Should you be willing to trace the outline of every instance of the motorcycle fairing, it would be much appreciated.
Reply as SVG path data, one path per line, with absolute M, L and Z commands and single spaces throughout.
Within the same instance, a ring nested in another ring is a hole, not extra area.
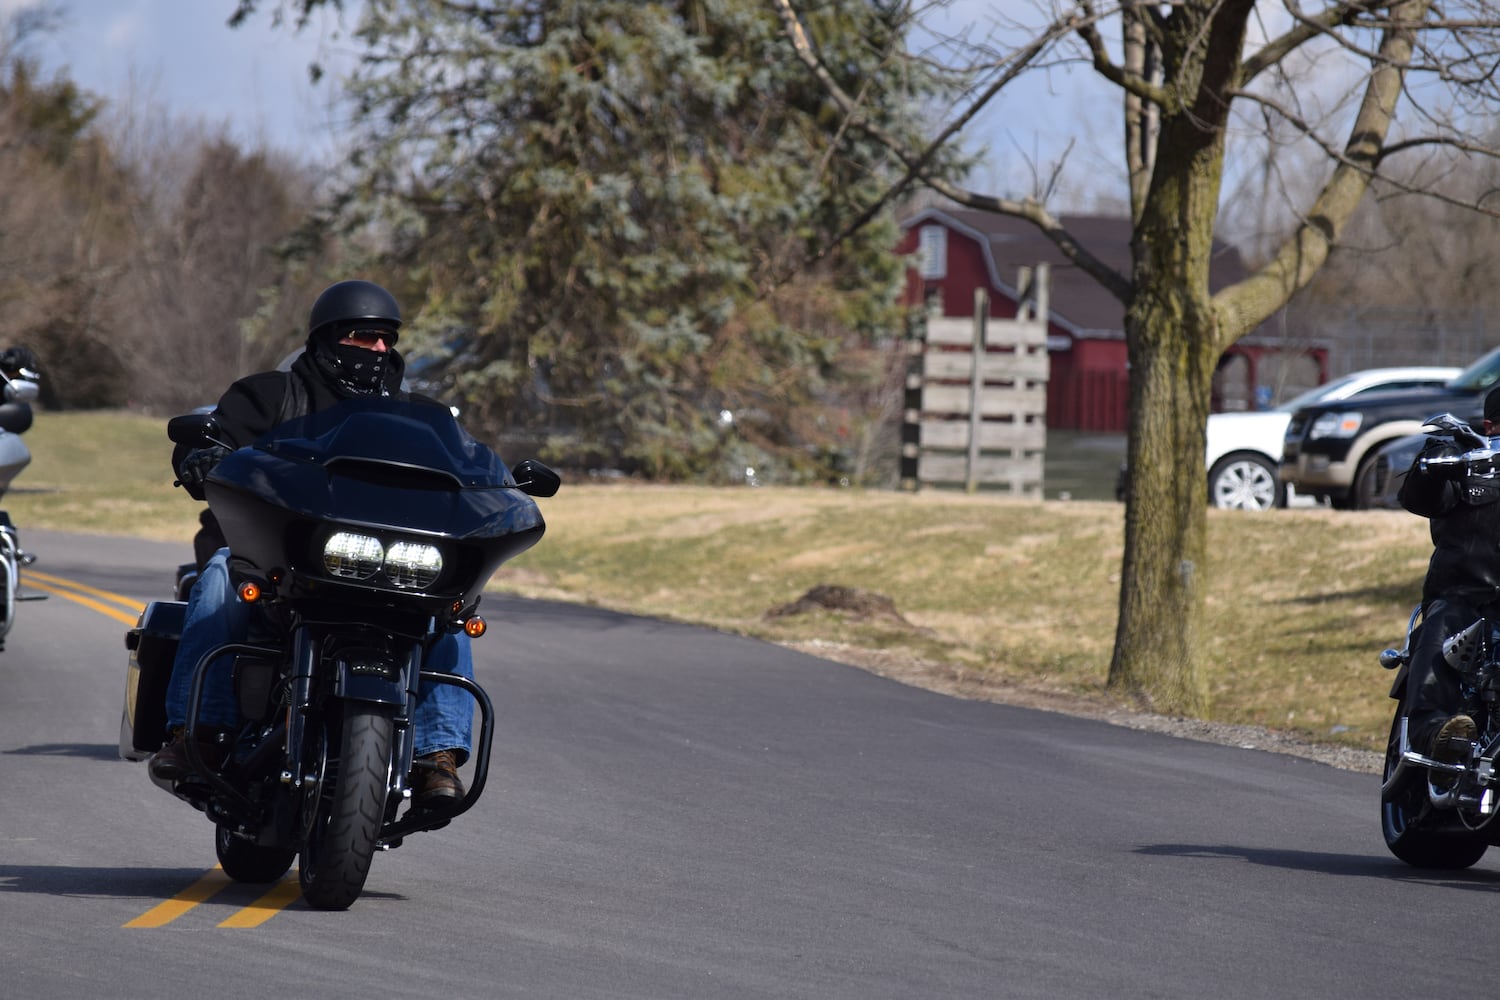
M 344 529 L 375 535 L 386 545 L 403 539 L 437 544 L 444 558 L 444 570 L 430 585 L 415 592 L 403 588 L 399 598 L 432 597 L 432 607 L 471 606 L 498 565 L 536 544 L 546 529 L 536 502 L 519 489 L 503 460 L 463 431 L 446 408 L 425 402 L 375 398 L 348 400 L 318 413 L 282 424 L 254 443 L 225 457 L 206 480 L 206 495 L 235 556 L 238 570 L 266 581 L 277 575 L 286 597 L 343 592 L 366 604 L 377 594 L 397 591 L 380 578 L 356 581 L 331 577 L 322 566 L 322 545 L 333 532 Z

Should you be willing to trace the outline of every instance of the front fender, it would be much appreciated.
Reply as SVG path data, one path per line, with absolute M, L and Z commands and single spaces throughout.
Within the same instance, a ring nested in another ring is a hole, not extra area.
M 404 706 L 406 702 L 406 685 L 402 665 L 384 651 L 369 649 L 352 649 L 339 654 L 333 688 L 335 696 L 345 699 L 385 705 Z

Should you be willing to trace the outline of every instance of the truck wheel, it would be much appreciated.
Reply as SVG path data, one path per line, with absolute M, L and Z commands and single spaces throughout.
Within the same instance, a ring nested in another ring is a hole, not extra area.
M 1210 501 L 1217 508 L 1262 511 L 1285 505 L 1285 488 L 1279 480 L 1277 469 L 1262 457 L 1254 454 L 1241 452 L 1226 456 L 1214 464 L 1208 475 Z
M 1376 478 L 1376 464 L 1379 457 L 1379 448 L 1364 458 L 1359 465 L 1349 490 L 1347 509 L 1358 510 L 1367 510 L 1373 508 L 1377 499 Z

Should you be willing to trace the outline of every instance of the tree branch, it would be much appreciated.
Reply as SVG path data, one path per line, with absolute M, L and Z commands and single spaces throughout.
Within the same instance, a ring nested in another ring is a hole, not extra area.
M 1264 71 L 1282 62 L 1290 53 L 1313 39 L 1332 36 L 1345 45 L 1345 40 L 1332 33 L 1332 28 L 1355 22 L 1359 16 L 1381 7 L 1385 0 L 1361 0 L 1361 2 L 1336 4 L 1312 16 L 1301 15 L 1295 8 L 1289 7 L 1289 11 L 1296 20 L 1294 27 L 1279 37 L 1269 41 L 1242 63 L 1241 84 L 1248 83 Z
M 1403 0 L 1383 36 L 1362 100 L 1333 173 L 1295 230 L 1262 268 L 1244 280 L 1217 293 L 1212 300 L 1221 320 L 1219 337 L 1224 348 L 1266 319 L 1309 281 L 1326 260 L 1332 246 L 1367 191 L 1384 151 L 1384 143 L 1392 124 L 1407 69 L 1415 49 L 1413 26 L 1424 20 L 1433 0 Z
M 1072 17 L 1059 23 L 1035 41 L 1011 65 L 962 118 L 955 120 L 920 155 L 912 155 L 903 142 L 874 123 L 830 74 L 817 55 L 790 0 L 773 0 L 795 53 L 854 127 L 875 139 L 906 166 L 906 175 L 892 192 L 918 178 L 932 190 L 968 207 L 1015 216 L 1033 222 L 1067 258 L 1089 274 L 1124 303 L 1132 292 L 1129 280 L 1086 250 L 1038 201 L 1003 199 L 968 191 L 929 174 L 927 168 L 938 148 L 975 114 L 985 101 L 1019 73 L 1060 34 L 1078 27 Z
M 1157 85 L 1138 73 L 1130 71 L 1132 67 L 1121 67 L 1111 60 L 1104 42 L 1096 26 L 1098 18 L 1093 10 L 1091 2 L 1085 1 L 1081 5 L 1087 16 L 1077 21 L 1076 32 L 1090 51 L 1093 68 L 1103 77 L 1143 101 L 1165 108 L 1174 107 L 1177 103 L 1168 89 Z

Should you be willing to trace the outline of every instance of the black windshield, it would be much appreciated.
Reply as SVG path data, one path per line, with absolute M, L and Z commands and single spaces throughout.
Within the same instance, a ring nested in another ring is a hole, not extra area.
M 504 486 L 514 485 L 507 466 L 496 454 L 462 429 L 446 407 L 429 401 L 371 397 L 357 397 L 275 427 L 255 443 L 256 448 L 283 457 L 327 464 L 339 460 L 369 461 L 446 474 L 465 487 Z

